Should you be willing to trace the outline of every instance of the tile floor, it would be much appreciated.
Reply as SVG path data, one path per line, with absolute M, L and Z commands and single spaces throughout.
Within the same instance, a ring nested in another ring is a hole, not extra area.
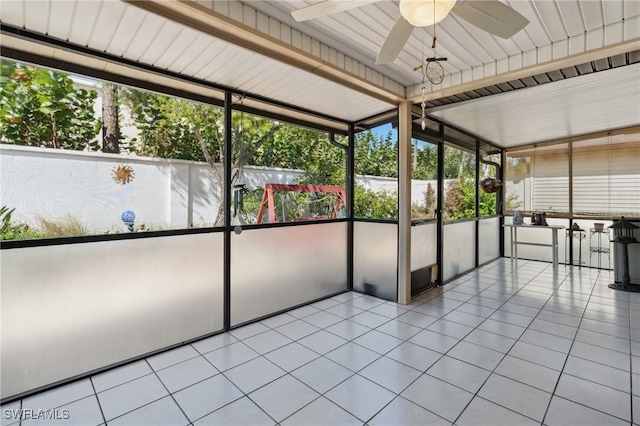
M 640 295 L 612 291 L 605 286 L 613 279 L 609 271 L 560 267 L 555 271 L 549 263 L 500 259 L 443 287 L 431 290 L 405 307 L 351 291 L 259 322 L 142 360 L 2 407 L 2 424 L 10 425 L 3 410 L 56 408 L 67 411 L 69 418 L 60 422 L 27 420 L 21 425 L 52 424 L 98 425 L 394 425 L 627 425 L 640 422 L 640 366 Z

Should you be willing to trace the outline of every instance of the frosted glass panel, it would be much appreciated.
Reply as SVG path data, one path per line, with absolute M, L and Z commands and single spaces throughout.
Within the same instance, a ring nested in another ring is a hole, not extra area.
M 483 219 L 479 220 L 479 264 L 483 264 L 500 256 L 500 218 L 496 217 L 494 218 Z
M 280 227 L 246 230 L 239 234 L 232 234 L 231 247 L 231 324 L 236 325 L 316 299 L 346 290 L 347 286 L 347 223 L 340 222 L 287 227 Z
M 444 226 L 444 241 L 443 264 L 443 282 L 475 267 L 475 229 L 476 223 L 473 221 L 449 224 Z
M 223 237 L 221 233 L 164 237 L 2 250 L 1 260 L 2 296 L 1 353 L 2 399 L 160 349 L 222 329 L 223 322 Z
M 414 271 L 424 267 L 434 265 L 437 261 L 437 249 L 436 244 L 437 242 L 436 223 L 429 223 L 429 224 L 413 226 L 411 228 L 411 270 Z
M 398 245 L 397 241 L 398 225 L 393 223 L 354 222 L 354 289 L 362 292 L 393 301 L 397 301 L 397 255 Z

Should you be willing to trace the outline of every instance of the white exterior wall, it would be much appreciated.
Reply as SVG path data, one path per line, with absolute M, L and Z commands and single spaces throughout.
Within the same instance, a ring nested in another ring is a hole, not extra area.
M 3 145 L 0 154 L 0 176 L 2 183 L 0 204 L 15 209 L 14 220 L 36 226 L 38 217 L 59 220 L 69 215 L 80 220 L 90 231 L 102 233 L 121 229 L 120 215 L 125 210 L 133 210 L 138 216 L 137 221 L 152 227 L 167 228 L 171 214 L 171 207 L 180 202 L 170 202 L 168 189 L 175 186 L 179 198 L 179 186 L 171 184 L 171 162 L 160 160 L 148 161 L 142 158 L 59 150 L 9 146 Z M 120 164 L 127 164 L 135 170 L 135 180 L 122 187 L 112 180 L 112 170 Z
M 2 183 L 0 205 L 15 209 L 14 220 L 36 226 L 40 217 L 59 220 L 69 216 L 79 219 L 89 232 L 98 233 L 121 230 L 121 212 L 132 209 L 136 214 L 136 223 L 154 229 L 185 228 L 191 226 L 211 226 L 216 218 L 223 195 L 213 174 L 206 163 L 88 152 L 70 151 L 8 145 L 2 145 L 0 152 L 0 176 Z M 247 188 L 258 188 L 267 183 L 293 183 L 302 172 L 293 170 L 245 167 Z M 112 170 L 123 163 L 134 169 L 135 177 L 131 183 L 121 186 L 112 180 Z
M 215 220 L 222 197 L 214 176 L 206 163 L 131 156 L 7 145 L 0 147 L 0 177 L 2 184 L 0 195 L 0 205 L 15 209 L 13 220 L 37 227 L 39 217 L 61 220 L 69 216 L 80 220 L 90 233 L 118 232 L 122 230 L 121 213 L 127 209 L 136 213 L 136 224 L 143 224 L 152 230 L 185 228 L 191 226 L 211 226 Z M 245 170 L 245 181 L 249 189 L 261 188 L 266 183 L 294 183 L 304 171 L 278 168 L 261 168 L 247 166 Z M 358 177 L 357 182 L 372 190 L 397 192 L 397 179 L 368 176 Z M 135 179 L 123 187 L 112 180 L 112 170 L 123 163 L 134 169 Z M 428 181 L 413 180 L 412 185 L 412 202 L 423 204 Z M 435 190 L 438 182 L 431 181 Z

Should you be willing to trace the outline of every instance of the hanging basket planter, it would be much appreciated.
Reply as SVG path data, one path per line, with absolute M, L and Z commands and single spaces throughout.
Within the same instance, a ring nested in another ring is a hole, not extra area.
M 493 193 L 497 192 L 501 189 L 502 185 L 502 183 L 499 179 L 491 178 L 488 177 L 483 179 L 480 182 L 480 186 L 484 193 Z

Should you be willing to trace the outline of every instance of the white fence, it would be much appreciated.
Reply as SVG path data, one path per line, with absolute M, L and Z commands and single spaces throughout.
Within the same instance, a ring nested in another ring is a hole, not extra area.
M 121 213 L 131 209 L 136 215 L 136 223 L 142 223 L 149 229 L 174 229 L 212 225 L 216 218 L 222 195 L 213 173 L 206 163 L 120 155 L 39 148 L 10 145 L 0 145 L 0 176 L 1 180 L 0 205 L 15 209 L 14 220 L 38 227 L 39 219 L 62 220 L 73 218 L 78 219 L 89 233 L 118 232 L 122 230 Z M 294 183 L 303 172 L 298 170 L 246 166 L 245 180 L 249 189 L 261 188 L 266 183 Z M 359 176 L 357 182 L 371 190 L 393 192 L 397 191 L 397 179 L 366 176 Z M 130 166 L 136 175 L 131 183 L 122 186 L 113 180 L 113 170 L 121 164 Z M 412 186 L 413 202 L 423 204 L 428 182 L 415 180 Z M 436 189 L 436 181 L 431 181 L 432 186 Z

